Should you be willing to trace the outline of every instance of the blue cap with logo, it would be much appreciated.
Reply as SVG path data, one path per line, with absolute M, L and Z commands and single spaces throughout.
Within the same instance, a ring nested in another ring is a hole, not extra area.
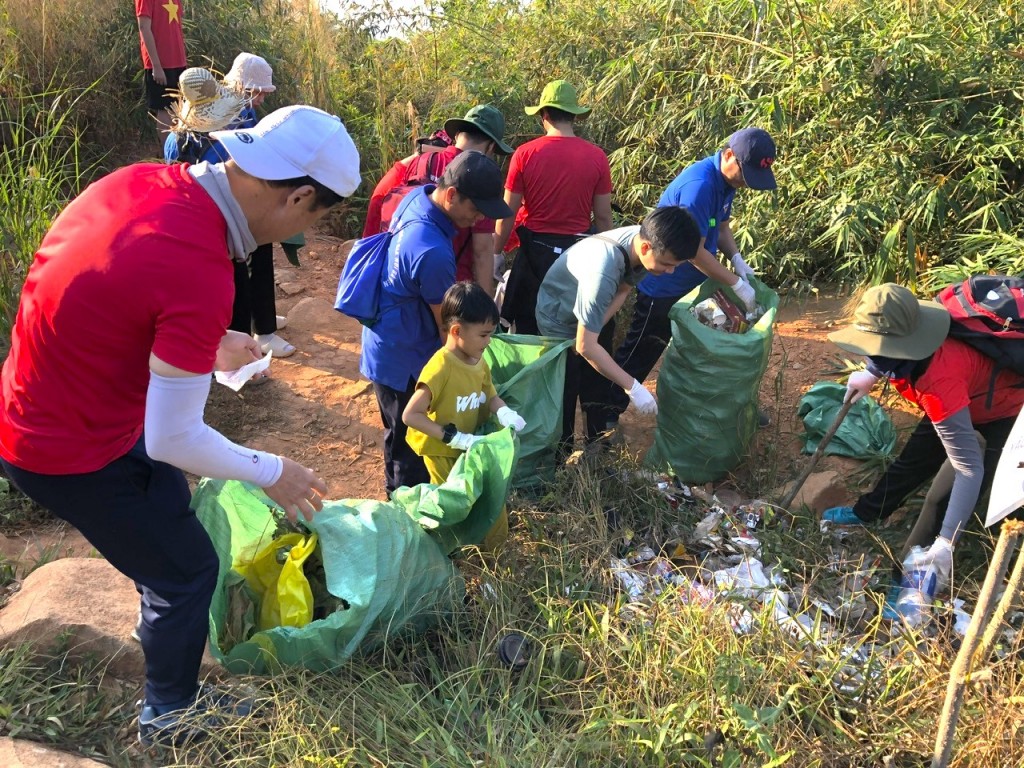
M 777 186 L 772 167 L 776 157 L 776 145 L 768 132 L 760 128 L 751 127 L 737 131 L 730 136 L 727 146 L 732 150 L 741 166 L 744 181 L 749 188 L 756 190 L 775 190 Z

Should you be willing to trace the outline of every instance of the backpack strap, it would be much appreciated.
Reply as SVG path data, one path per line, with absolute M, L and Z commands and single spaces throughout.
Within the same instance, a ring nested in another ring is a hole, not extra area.
M 613 239 L 600 234 L 586 236 L 589 237 L 602 240 L 609 243 L 613 244 L 618 252 L 622 255 L 626 273 L 631 272 L 630 257 L 630 253 L 621 243 Z

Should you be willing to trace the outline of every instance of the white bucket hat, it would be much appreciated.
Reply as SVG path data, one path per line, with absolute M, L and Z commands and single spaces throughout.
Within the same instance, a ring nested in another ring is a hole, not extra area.
M 360 183 L 358 152 L 340 118 L 310 106 L 296 105 L 276 110 L 265 117 L 253 128 L 213 132 L 211 136 L 220 142 L 241 170 L 257 178 L 265 180 L 281 180 L 308 176 L 344 197 L 351 196 Z
M 221 129 L 239 117 L 245 103 L 243 95 L 220 85 L 211 70 L 195 67 L 186 69 L 180 75 L 178 87 L 178 101 L 170 106 L 170 112 L 175 119 L 172 130 L 177 133 L 186 132 L 198 132 L 205 133 Z
M 224 78 L 224 85 L 239 90 L 256 90 L 267 93 L 276 91 L 276 86 L 272 83 L 273 73 L 272 68 L 264 58 L 248 52 L 242 52 L 235 58 L 231 68 Z

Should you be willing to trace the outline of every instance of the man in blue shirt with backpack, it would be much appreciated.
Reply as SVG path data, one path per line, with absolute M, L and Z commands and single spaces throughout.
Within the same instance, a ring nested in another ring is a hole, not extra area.
M 477 151 L 465 151 L 447 166 L 437 185 L 428 184 L 409 193 L 396 212 L 382 278 L 377 320 L 363 328 L 360 373 L 372 382 L 385 431 L 384 454 L 386 488 L 389 494 L 398 487 L 428 482 L 429 475 L 422 460 L 407 444 L 402 414 L 415 389 L 416 380 L 424 364 L 443 343 L 440 309 L 444 294 L 455 282 L 455 255 L 451 241 L 457 229 L 470 227 L 484 218 L 499 219 L 512 215 L 504 201 L 501 171 L 496 163 Z

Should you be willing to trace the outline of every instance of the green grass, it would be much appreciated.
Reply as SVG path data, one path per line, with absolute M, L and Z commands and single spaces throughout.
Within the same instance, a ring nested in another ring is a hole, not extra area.
M 470 588 L 465 606 L 424 636 L 394 641 L 382 652 L 352 660 L 328 675 L 294 671 L 248 680 L 271 705 L 256 716 L 226 725 L 201 746 L 143 754 L 131 746 L 134 689 L 107 691 L 100 664 L 79 668 L 59 661 L 41 666 L 13 649 L 0 656 L 5 731 L 98 755 L 116 765 L 212 766 L 675 766 L 912 766 L 929 756 L 955 638 L 945 630 L 934 639 L 890 637 L 886 624 L 872 619 L 838 624 L 837 637 L 809 645 L 783 630 L 755 600 L 741 601 L 753 612 L 753 630 L 740 636 L 731 628 L 727 602 L 688 606 L 672 590 L 628 609 L 607 564 L 625 550 L 624 530 L 655 544 L 692 528 L 701 511 L 670 507 L 646 484 L 616 478 L 629 465 L 584 465 L 564 471 L 554 491 L 534 502 L 513 501 L 513 536 L 507 549 L 495 559 L 471 554 L 459 562 Z M 886 544 L 862 533 L 837 545 L 810 516 L 797 516 L 790 526 L 784 514 L 762 536 L 768 562 L 780 562 L 796 597 L 806 608 L 814 598 L 834 601 L 844 572 L 860 567 L 862 553 L 884 552 Z M 1004 660 L 996 664 L 988 681 L 972 689 L 961 720 L 958 766 L 1012 765 L 1024 759 L 1019 705 L 1024 695 L 1024 665 Z M 526 635 L 533 645 L 530 661 L 522 671 L 508 670 L 495 653 L 498 640 L 510 630 Z M 605 509 L 612 505 L 620 512 L 625 527 L 608 531 Z M 869 660 L 851 667 L 847 656 L 860 648 Z M 705 745 L 722 736 L 713 764 Z

